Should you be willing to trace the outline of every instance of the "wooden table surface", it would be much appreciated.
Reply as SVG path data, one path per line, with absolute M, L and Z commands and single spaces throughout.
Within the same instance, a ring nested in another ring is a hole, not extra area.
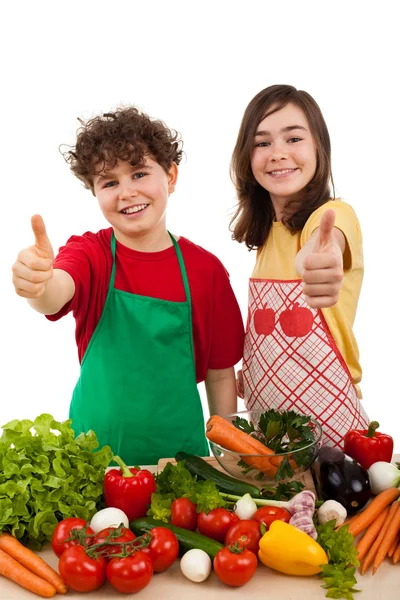
M 87 598 L 101 600 L 108 600 L 127 597 L 134 597 L 146 600 L 160 599 L 165 600 L 217 600 L 240 599 L 244 593 L 251 600 L 323 600 L 326 592 L 321 587 L 322 580 L 317 576 L 303 578 L 283 575 L 260 564 L 253 579 L 242 588 L 231 588 L 221 583 L 213 572 L 206 582 L 196 584 L 186 579 L 181 573 L 178 560 L 174 565 L 166 572 L 154 575 L 150 583 L 145 589 L 134 595 L 123 595 L 116 591 L 107 583 L 100 589 L 94 592 L 82 594 L 70 590 L 64 597 L 75 600 Z M 356 600 L 398 600 L 400 596 L 400 563 L 393 565 L 387 558 L 374 576 L 370 572 L 363 576 L 357 573 L 358 587 L 362 592 L 354 596 Z M 3 577 L 0 581 L 0 600 L 31 600 L 38 597 Z M 46 547 L 39 555 L 57 570 L 58 559 L 53 553 L 50 547 Z M 400 460 L 400 455 L 396 455 L 393 460 Z

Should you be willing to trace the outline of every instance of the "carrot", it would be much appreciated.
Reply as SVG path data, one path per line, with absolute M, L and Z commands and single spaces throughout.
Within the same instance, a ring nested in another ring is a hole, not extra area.
M 358 554 L 357 558 L 361 561 L 365 556 L 376 539 L 384 523 L 386 518 L 389 511 L 389 507 L 386 507 L 371 524 L 366 531 L 362 539 L 358 542 L 357 547 Z
M 389 550 L 399 531 L 400 527 L 400 503 L 398 502 L 392 503 L 397 505 L 393 511 L 393 515 L 385 534 L 376 554 L 373 565 L 372 573 L 375 574 L 377 570 L 385 558 Z
M 31 572 L 4 551 L 0 549 L 0 575 L 1 575 L 13 581 L 22 587 L 45 598 L 52 598 L 56 593 L 56 588 L 52 585 Z
M 206 431 L 206 435 L 209 440 L 219 445 L 228 450 L 240 453 L 253 455 L 256 454 L 263 456 L 257 456 L 247 457 L 241 456 L 242 460 L 251 466 L 268 475 L 274 477 L 277 471 L 276 467 L 274 467 L 266 457 L 274 453 L 263 444 L 249 435 L 241 431 L 225 419 L 217 415 L 212 415 L 207 422 Z
M 373 522 L 384 508 L 390 504 L 400 496 L 400 490 L 397 488 L 390 488 L 378 494 L 363 511 L 357 517 L 349 526 L 349 532 L 355 537 L 356 537 Z
M 400 533 L 398 533 L 393 543 L 388 552 L 388 557 L 392 557 L 397 547 L 400 542 Z
M 400 541 L 395 551 L 392 558 L 393 559 L 393 563 L 396 564 L 400 561 Z
M 266 446 L 257 439 L 235 427 L 234 425 L 225 419 L 217 415 L 212 415 L 214 416 L 210 417 L 207 423 L 207 431 L 209 431 L 209 426 L 213 426 L 217 423 L 227 430 L 231 432 L 236 436 L 238 435 L 243 442 L 248 444 L 253 447 L 257 454 L 268 455 L 274 455 L 273 451 Z
M 393 502 L 387 514 L 383 525 L 376 539 L 369 550 L 363 562 L 360 570 L 362 575 L 366 573 L 370 566 L 373 562 L 382 543 L 385 537 L 390 524 L 394 515 L 398 508 L 399 504 L 395 502 Z
M 29 549 L 25 547 L 14 537 L 8 534 L 0 534 L 0 549 L 2 550 L 23 566 L 36 575 L 49 583 L 60 593 L 66 593 L 67 587 L 64 583 L 59 574 L 42 559 Z

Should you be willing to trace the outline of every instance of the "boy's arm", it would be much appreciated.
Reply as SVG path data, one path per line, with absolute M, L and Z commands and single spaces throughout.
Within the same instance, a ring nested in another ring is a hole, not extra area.
M 303 279 L 303 292 L 306 300 L 310 307 L 317 308 L 326 308 L 334 305 L 338 300 L 343 278 L 343 256 L 346 246 L 346 240 L 342 231 L 334 227 L 335 217 L 335 210 L 326 210 L 321 219 L 320 226 L 313 233 L 305 245 L 297 254 L 295 264 L 297 272 Z
M 42 314 L 51 315 L 58 313 L 73 297 L 75 293 L 75 284 L 73 279 L 69 273 L 60 269 L 53 269 L 53 276 L 48 281 L 46 285 L 45 290 L 39 298 L 28 298 L 28 302 L 33 309 Z
M 217 415 L 224 416 L 229 413 L 237 412 L 237 401 L 236 384 L 234 367 L 223 369 L 209 369 L 205 381 L 205 385 L 206 389 L 210 415 Z
M 35 244 L 21 251 L 13 267 L 13 282 L 17 295 L 27 298 L 28 302 L 34 309 L 43 314 L 56 314 L 75 294 L 75 284 L 72 277 L 66 271 L 52 268 L 54 257 L 53 250 L 42 219 L 38 214 L 32 218 L 32 229 L 35 236 Z

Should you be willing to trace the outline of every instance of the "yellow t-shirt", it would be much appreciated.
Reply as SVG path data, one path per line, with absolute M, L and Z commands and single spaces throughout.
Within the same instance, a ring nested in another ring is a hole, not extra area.
M 288 229 L 280 222 L 274 222 L 266 242 L 263 247 L 258 250 L 256 263 L 252 276 L 254 278 L 281 280 L 290 280 L 301 279 L 296 271 L 295 264 L 296 255 L 308 240 L 313 232 L 319 225 L 322 214 L 328 209 L 332 208 L 336 211 L 335 227 L 342 231 L 346 240 L 346 246 L 343 258 L 344 270 L 344 277 L 338 301 L 333 307 L 321 309 L 334 340 L 348 367 L 354 384 L 358 384 L 361 380 L 362 372 L 359 360 L 359 350 L 353 331 L 353 327 L 364 271 L 362 245 L 362 235 L 357 217 L 352 207 L 341 199 L 335 199 L 328 202 L 314 211 L 307 221 L 302 231 L 292 235 Z M 360 398 L 361 393 L 357 387 Z

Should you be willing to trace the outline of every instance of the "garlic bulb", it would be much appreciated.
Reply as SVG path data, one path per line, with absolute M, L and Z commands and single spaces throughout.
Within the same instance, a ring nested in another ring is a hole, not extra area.
M 338 502 L 334 500 L 327 500 L 318 510 L 317 516 L 319 524 L 324 524 L 332 520 L 335 520 L 335 527 L 342 525 L 346 519 L 347 515 L 347 512 L 343 505 Z

